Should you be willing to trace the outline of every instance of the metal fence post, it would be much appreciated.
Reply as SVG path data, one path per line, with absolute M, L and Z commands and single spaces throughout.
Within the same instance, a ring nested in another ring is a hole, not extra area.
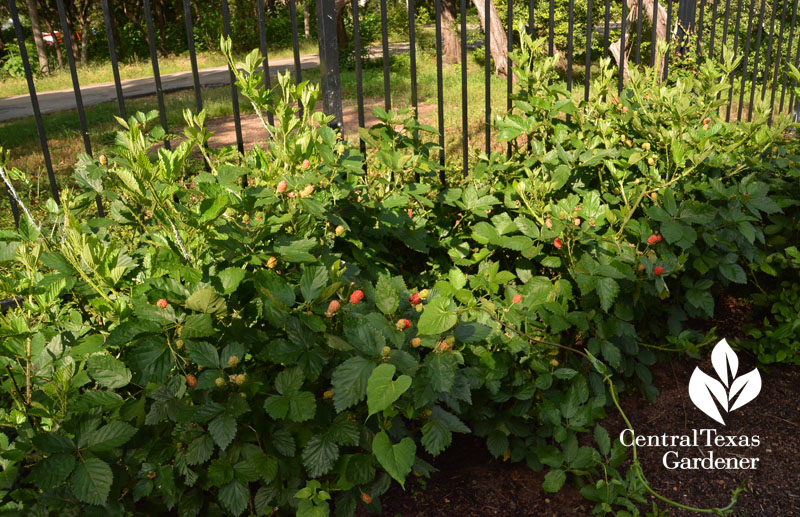
M 317 0 L 317 16 L 321 79 L 321 84 L 323 100 L 323 107 L 326 114 L 334 116 L 334 120 L 330 122 L 331 127 L 337 128 L 343 131 L 343 122 L 341 88 L 339 68 L 339 55 L 335 4 L 333 0 Z
M 678 22 L 677 35 L 678 47 L 677 51 L 680 56 L 686 51 L 686 40 L 689 35 L 693 33 L 695 24 L 697 5 L 697 0 L 688 0 L 679 3 L 678 14 Z

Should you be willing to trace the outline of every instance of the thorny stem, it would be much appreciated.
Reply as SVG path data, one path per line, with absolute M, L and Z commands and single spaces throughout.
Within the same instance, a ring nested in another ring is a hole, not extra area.
M 604 380 L 609 386 L 609 390 L 614 404 L 633 436 L 631 445 L 633 454 L 632 467 L 643 487 L 652 495 L 663 502 L 677 507 L 686 510 L 698 513 L 721 515 L 725 515 L 730 514 L 738 499 L 739 494 L 744 491 L 744 487 L 739 487 L 733 490 L 730 502 L 727 506 L 720 508 L 699 508 L 686 505 L 662 496 L 652 489 L 645 477 L 638 459 L 638 454 L 635 439 L 636 434 L 630 421 L 625 413 L 620 406 L 615 386 L 610 375 L 605 375 Z
M 0 165 L 0 176 L 11 194 L 16 202 L 21 206 L 29 221 L 37 230 L 40 230 L 40 227 L 33 218 L 26 206 L 22 201 L 18 195 L 12 184 L 5 173 L 5 168 Z
M 688 506 L 660 495 L 648 483 L 644 475 L 639 461 L 637 448 L 634 440 L 632 440 L 632 450 L 633 454 L 632 467 L 640 482 L 649 493 L 661 501 L 679 508 L 698 513 L 721 515 L 730 514 L 738 499 L 739 494 L 745 490 L 742 486 L 732 490 L 731 500 L 727 506 L 720 508 L 700 508 Z M 583 357 L 596 367 L 602 363 L 585 352 L 572 347 L 531 337 L 501 320 L 490 311 L 482 307 L 473 307 L 465 310 L 475 309 L 484 312 L 501 326 L 517 334 L 531 342 L 543 344 L 569 350 Z M 608 384 L 610 393 L 615 406 L 634 437 L 637 435 L 625 412 L 621 408 L 615 386 L 610 374 L 603 374 L 604 381 Z

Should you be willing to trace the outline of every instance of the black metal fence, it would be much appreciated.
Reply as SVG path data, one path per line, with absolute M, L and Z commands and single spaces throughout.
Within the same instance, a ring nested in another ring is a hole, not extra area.
M 800 110 L 784 70 L 791 61 L 796 67 L 800 58 L 800 31 L 796 31 L 798 0 L 743 0 L 711 0 L 609 0 L 601 1 L 585 0 L 586 8 L 577 13 L 574 0 L 528 0 L 506 0 L 505 34 L 510 52 L 515 39 L 515 12 L 527 12 L 527 31 L 535 37 L 547 37 L 549 54 L 562 53 L 565 60 L 564 72 L 568 89 L 582 87 L 574 80 L 582 73 L 584 98 L 588 99 L 593 64 L 601 57 L 608 57 L 617 37 L 619 53 L 633 58 L 631 66 L 657 66 L 655 49 L 660 25 L 665 25 L 667 42 L 676 39 L 683 55 L 719 58 L 724 47 L 743 59 L 731 81 L 725 118 L 751 118 L 757 94 L 762 102 L 769 88 L 769 102 L 773 112 Z M 324 110 L 342 124 L 342 108 L 335 4 L 333 0 L 316 0 Z M 16 33 L 45 166 L 53 199 L 59 203 L 59 185 L 54 171 L 16 0 L 7 0 Z M 63 0 L 56 0 L 85 152 L 92 156 L 93 150 L 86 119 L 70 32 Z M 446 160 L 443 90 L 443 0 L 433 0 L 435 24 L 435 54 L 437 70 L 437 123 L 441 164 Z M 488 56 L 492 35 L 491 24 L 499 22 L 487 14 L 493 11 L 492 0 L 472 0 L 481 3 L 487 18 L 483 32 L 485 97 L 484 149 L 492 149 L 492 61 Z M 364 69 L 360 23 L 362 6 L 358 0 L 351 0 L 347 8 L 352 19 L 358 125 L 365 126 L 363 76 Z M 169 133 L 150 0 L 142 0 L 161 126 Z M 408 13 L 410 104 L 418 114 L 419 105 L 417 72 L 418 44 L 415 0 L 406 0 Z M 392 83 L 386 0 L 379 0 L 381 19 L 381 53 L 383 60 L 384 108 L 392 109 Z M 126 108 L 115 45 L 112 35 L 109 0 L 101 0 L 120 117 L 126 118 Z M 203 98 L 196 55 L 190 1 L 183 0 L 185 27 L 191 65 L 196 110 L 203 109 Z M 466 66 L 461 66 L 461 157 L 464 174 L 468 170 L 470 142 Z M 287 0 L 291 21 L 295 80 L 302 81 L 302 75 L 296 0 Z M 467 63 L 468 0 L 460 0 L 456 7 L 460 20 L 460 60 Z M 238 96 L 230 71 L 231 96 L 237 148 L 241 153 L 244 148 Z M 269 69 L 264 0 L 256 0 L 264 71 Z M 228 0 L 220 0 L 224 34 L 231 34 Z M 567 8 L 567 35 L 556 33 L 556 19 Z M 507 73 L 505 110 L 511 108 L 512 75 Z M 618 88 L 622 90 L 626 76 L 625 59 L 618 68 Z M 7 188 L 15 220 L 19 221 L 19 211 L 11 190 Z M 270 87 L 270 73 L 264 73 L 265 87 Z M 543 11 L 547 24 L 536 24 Z M 665 60 L 664 77 L 669 75 L 669 60 Z M 643 28 L 648 17 L 649 39 Z M 97 209 L 102 216 L 103 207 L 98 198 Z M 566 48 L 559 48 L 557 42 L 566 40 Z M 634 8 L 639 15 L 628 18 Z

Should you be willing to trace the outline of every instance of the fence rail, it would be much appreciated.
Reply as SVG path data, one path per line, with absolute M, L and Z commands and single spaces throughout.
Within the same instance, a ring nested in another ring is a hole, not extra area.
M 515 39 L 515 7 L 528 16 L 527 31 L 534 37 L 546 35 L 549 55 L 562 51 L 566 65 L 564 71 L 567 89 L 583 88 L 583 99 L 588 99 L 593 64 L 601 57 L 608 57 L 617 43 L 620 55 L 632 56 L 633 66 L 639 66 L 648 51 L 647 66 L 657 66 L 655 51 L 663 17 L 667 43 L 675 40 L 679 51 L 695 50 L 698 62 L 703 57 L 720 58 L 723 49 L 730 49 L 743 60 L 730 80 L 724 117 L 751 120 L 759 84 L 761 102 L 770 89 L 769 104 L 773 112 L 800 112 L 794 97 L 794 85 L 784 72 L 788 63 L 800 61 L 800 31 L 796 31 L 798 0 L 748 0 L 746 6 L 739 0 L 664 0 L 586 0 L 586 11 L 576 23 L 575 0 L 528 0 L 506 0 L 505 28 L 509 56 Z M 342 100 L 335 6 L 333 0 L 316 0 L 322 93 L 326 113 L 334 115 L 334 123 L 342 127 Z M 7 0 L 22 61 L 52 199 L 60 202 L 58 181 L 55 174 L 16 0 Z M 434 0 L 437 121 L 440 164 L 446 164 L 443 69 L 443 0 Z M 485 150 L 492 149 L 492 59 L 488 58 L 492 43 L 493 0 L 474 0 L 476 9 L 481 1 L 486 17 L 483 33 L 485 98 L 483 131 Z M 56 0 L 85 152 L 91 156 L 93 150 L 84 108 L 64 0 Z M 349 7 L 352 20 L 358 126 L 365 127 L 364 70 L 363 53 L 366 42 L 362 41 L 361 17 L 367 5 L 358 0 L 351 0 Z M 143 9 L 161 127 L 169 134 L 150 0 L 143 0 Z M 407 0 L 408 19 L 410 106 L 419 114 L 417 3 Z M 386 110 L 393 108 L 387 0 L 375 0 L 379 3 L 383 68 L 383 103 Z M 101 0 L 119 115 L 127 116 L 108 0 Z M 196 109 L 203 109 L 203 92 L 200 84 L 190 0 L 182 0 Z M 470 146 L 467 66 L 461 66 L 461 122 L 460 155 L 464 175 L 468 173 Z M 293 72 L 296 82 L 302 79 L 296 0 L 287 0 L 292 29 Z M 263 0 L 257 0 L 260 48 L 265 72 L 269 70 L 267 15 Z M 468 48 L 475 46 L 467 40 L 468 0 L 460 0 L 455 8 L 460 19 L 460 60 L 466 64 Z M 230 70 L 231 98 L 237 149 L 243 153 L 244 142 L 237 90 Z M 556 17 L 565 4 L 567 11 L 566 49 L 559 49 L 556 43 L 564 38 L 556 33 Z M 231 24 L 228 0 L 220 0 L 224 35 L 230 35 Z M 506 74 L 506 109 L 511 109 L 512 74 Z M 624 89 L 626 59 L 616 72 L 619 91 Z M 15 222 L 19 224 L 19 211 L 11 190 L 6 186 Z M 576 42 L 578 52 L 583 52 L 583 70 L 576 69 Z M 545 10 L 547 34 L 538 34 L 545 24 L 535 24 Z M 664 59 L 663 78 L 669 77 L 669 59 Z M 266 88 L 271 87 L 270 73 L 263 73 Z M 579 72 L 583 74 L 582 85 L 573 81 Z M 99 215 L 104 214 L 100 198 L 96 199 Z M 602 50 L 597 49 L 596 40 L 602 41 Z M 650 30 L 649 42 L 645 37 L 648 26 Z M 612 33 L 618 38 L 618 43 L 612 42 Z M 505 63 L 510 71 L 511 57 Z M 267 113 L 270 124 L 274 115 Z M 734 91 L 738 79 L 739 92 Z

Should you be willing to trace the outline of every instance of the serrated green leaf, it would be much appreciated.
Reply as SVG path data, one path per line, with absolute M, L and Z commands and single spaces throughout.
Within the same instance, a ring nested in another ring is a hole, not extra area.
M 225 300 L 211 288 L 204 288 L 196 291 L 189 296 L 186 301 L 186 308 L 192 310 L 203 313 L 210 314 L 223 315 L 227 310 Z
M 210 434 L 214 441 L 223 451 L 229 445 L 235 436 L 237 431 L 237 426 L 235 418 L 225 413 L 223 413 L 210 422 L 208 429 Z
M 99 354 L 90 356 L 87 362 L 87 369 L 90 376 L 99 384 L 104 387 L 111 389 L 115 389 L 123 387 L 129 384 L 132 378 L 132 373 L 123 362 L 108 354 Z
M 211 484 L 215 486 L 221 486 L 228 483 L 233 479 L 234 475 L 233 467 L 227 459 L 222 458 L 218 458 L 211 463 L 208 469 L 208 479 Z
M 746 274 L 743 268 L 738 264 L 721 264 L 719 267 L 719 271 L 723 277 L 732 282 L 742 284 L 747 284 L 747 279 Z
M 64 482 L 73 470 L 75 466 L 75 456 L 68 454 L 54 454 L 37 463 L 33 470 L 35 482 L 37 487 L 42 490 L 48 490 L 57 486 Z
M 186 461 L 188 465 L 199 465 L 204 463 L 210 459 L 214 451 L 214 441 L 208 434 L 204 434 L 189 443 L 186 453 Z
M 561 488 L 566 480 L 566 475 L 564 471 L 560 469 L 553 469 L 546 474 L 545 479 L 542 486 L 545 491 L 553 493 L 558 492 Z
M 386 409 L 411 387 L 412 380 L 410 376 L 406 375 L 399 376 L 397 380 L 393 380 L 396 369 L 392 364 L 384 363 L 374 369 L 367 383 L 367 402 L 370 416 Z
M 609 435 L 607 431 L 603 426 L 597 425 L 595 428 L 593 433 L 595 441 L 601 454 L 608 455 L 610 451 L 611 444 Z
M 94 452 L 104 452 L 121 446 L 131 439 L 136 432 L 136 428 L 123 422 L 117 421 L 113 421 L 92 432 L 91 432 L 87 439 L 87 448 Z
M 484 324 L 472 321 L 466 322 L 461 321 L 455 329 L 454 334 L 457 340 L 466 343 L 473 343 L 482 341 L 491 336 L 492 328 Z
M 596 291 L 600 299 L 602 309 L 607 312 L 610 309 L 618 294 L 620 289 L 618 283 L 612 278 L 601 278 L 596 281 Z
M 487 446 L 491 454 L 496 457 L 502 456 L 509 448 L 509 441 L 506 434 L 499 430 L 494 430 L 487 435 Z
M 303 463 L 307 470 L 310 477 L 315 478 L 321 476 L 330 472 L 339 457 L 339 447 L 328 433 L 313 436 L 306 444 L 303 450 L 302 455 Z
M 618 347 L 607 341 L 601 341 L 601 349 L 603 356 L 608 362 L 612 367 L 617 368 L 621 365 L 621 353 Z
M 316 410 L 316 402 L 313 394 L 309 392 L 302 391 L 286 395 L 289 403 L 288 418 L 295 422 L 303 422 L 313 418 Z
M 452 441 L 452 434 L 443 420 L 435 419 L 431 419 L 423 426 L 421 442 L 426 451 L 433 456 L 440 454 Z
M 389 437 L 385 432 L 381 431 L 374 436 L 372 444 L 373 453 L 380 464 L 388 474 L 404 487 L 405 478 L 411 471 L 414 462 L 416 450 L 416 446 L 413 440 L 408 437 L 403 438 L 398 444 L 393 445 Z
M 194 313 L 187 316 L 181 327 L 181 338 L 186 339 L 191 339 L 210 336 L 214 334 L 214 331 L 211 318 L 209 314 L 198 314 Z
M 219 355 L 217 349 L 207 342 L 201 342 L 190 341 L 186 345 L 190 359 L 195 363 L 206 368 L 220 368 Z M 203 315 L 207 317 L 209 315 Z
M 245 484 L 238 480 L 234 480 L 219 489 L 219 499 L 223 507 L 233 514 L 238 515 L 242 514 L 247 508 L 249 501 L 250 493 Z
M 241 282 L 244 278 L 246 273 L 245 269 L 234 267 L 230 267 L 218 273 L 217 276 L 223 294 L 230 294 L 236 290 Z
M 372 372 L 376 365 L 372 361 L 360 356 L 356 356 L 346 360 L 335 369 L 332 375 L 332 385 L 334 393 L 334 405 L 337 412 L 340 412 L 362 401 L 366 395 L 367 384 Z
M 393 314 L 397 309 L 399 305 L 399 298 L 389 277 L 381 275 L 376 283 L 375 292 L 375 304 L 380 311 L 387 315 Z
M 268 457 L 265 453 L 258 451 L 247 459 L 265 482 L 269 483 L 274 480 L 278 473 L 278 463 L 274 458 Z
M 448 298 L 440 297 L 432 300 L 426 305 L 418 322 L 418 335 L 433 335 L 440 334 L 449 330 L 457 323 L 458 319 L 457 313 L 448 309 L 450 302 Z
M 323 266 L 315 266 L 313 267 L 304 267 L 301 277 L 300 284 L 301 293 L 306 302 L 313 302 L 324 288 L 329 279 L 328 270 Z
M 287 397 L 279 395 L 270 395 L 265 401 L 263 407 L 272 418 L 278 420 L 286 418 L 289 408 L 289 401 Z
M 97 458 L 91 457 L 87 457 L 78 463 L 74 470 L 70 479 L 70 486 L 73 493 L 78 500 L 85 503 L 97 505 L 102 505 L 106 503 L 113 479 L 113 474 L 109 465 L 105 462 Z

